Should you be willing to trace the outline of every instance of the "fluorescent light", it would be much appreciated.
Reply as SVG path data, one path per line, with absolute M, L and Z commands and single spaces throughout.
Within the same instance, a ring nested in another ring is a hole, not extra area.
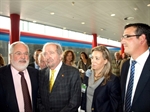
M 115 16 L 115 14 L 111 14 L 111 16 Z
M 146 5 L 149 7 L 150 7 L 150 4 Z
M 35 19 L 33 22 L 36 23 Z
M 56 13 L 52 12 L 49 14 L 53 15 Z
M 85 22 L 81 22 L 81 24 L 85 24 Z
M 134 10 L 138 10 L 138 8 L 134 8 Z

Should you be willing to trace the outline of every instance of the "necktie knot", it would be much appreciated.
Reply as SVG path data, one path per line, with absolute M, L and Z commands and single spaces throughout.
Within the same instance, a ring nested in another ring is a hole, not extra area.
M 138 63 L 134 60 L 133 59 L 131 66 L 135 66 L 135 64 Z
M 50 74 L 54 74 L 55 72 L 55 70 L 51 70 L 52 73 Z
M 24 76 L 24 73 L 21 71 L 18 73 L 22 76 Z

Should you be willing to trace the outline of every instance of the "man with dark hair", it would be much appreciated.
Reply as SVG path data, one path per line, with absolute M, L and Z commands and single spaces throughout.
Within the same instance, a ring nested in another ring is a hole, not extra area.
M 39 54 L 43 51 L 40 49 L 36 49 L 38 50 L 35 50 L 33 57 L 35 61 L 34 62 L 29 64 L 29 66 L 33 67 L 34 68 L 39 70 L 40 68 L 38 62 L 38 58 Z
M 121 43 L 123 44 L 125 51 L 125 53 L 129 54 L 131 56 L 130 60 L 127 60 L 123 65 L 121 73 L 121 85 L 122 91 L 123 111 L 126 112 L 150 112 L 150 53 L 149 49 L 150 41 L 150 26 L 146 24 L 140 23 L 132 23 L 134 24 L 129 24 L 125 26 L 122 39 L 121 38 Z

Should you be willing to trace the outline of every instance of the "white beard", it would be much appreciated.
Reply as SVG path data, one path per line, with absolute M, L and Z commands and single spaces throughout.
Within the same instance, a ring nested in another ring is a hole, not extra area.
M 18 62 L 11 60 L 11 65 L 16 69 L 19 71 L 22 71 L 26 69 L 29 63 L 29 60 L 23 60 L 23 62 L 26 62 L 24 64 L 20 62 L 22 62 L 22 60 L 20 61 L 16 61 Z

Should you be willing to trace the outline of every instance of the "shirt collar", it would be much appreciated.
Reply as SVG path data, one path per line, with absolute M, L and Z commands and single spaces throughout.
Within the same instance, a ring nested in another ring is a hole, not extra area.
M 13 72 L 11 73 L 16 74 L 17 74 L 17 76 L 20 71 L 16 70 L 11 64 L 11 69 Z M 26 71 L 28 69 L 23 70 L 22 72 L 26 73 Z
M 141 65 L 144 66 L 145 63 L 148 57 L 150 52 L 149 49 L 147 50 L 136 59 L 136 62 Z M 130 66 L 131 64 L 132 59 L 133 60 L 132 56 L 130 60 Z
M 60 69 L 62 65 L 62 60 L 54 70 L 56 70 L 58 72 Z

